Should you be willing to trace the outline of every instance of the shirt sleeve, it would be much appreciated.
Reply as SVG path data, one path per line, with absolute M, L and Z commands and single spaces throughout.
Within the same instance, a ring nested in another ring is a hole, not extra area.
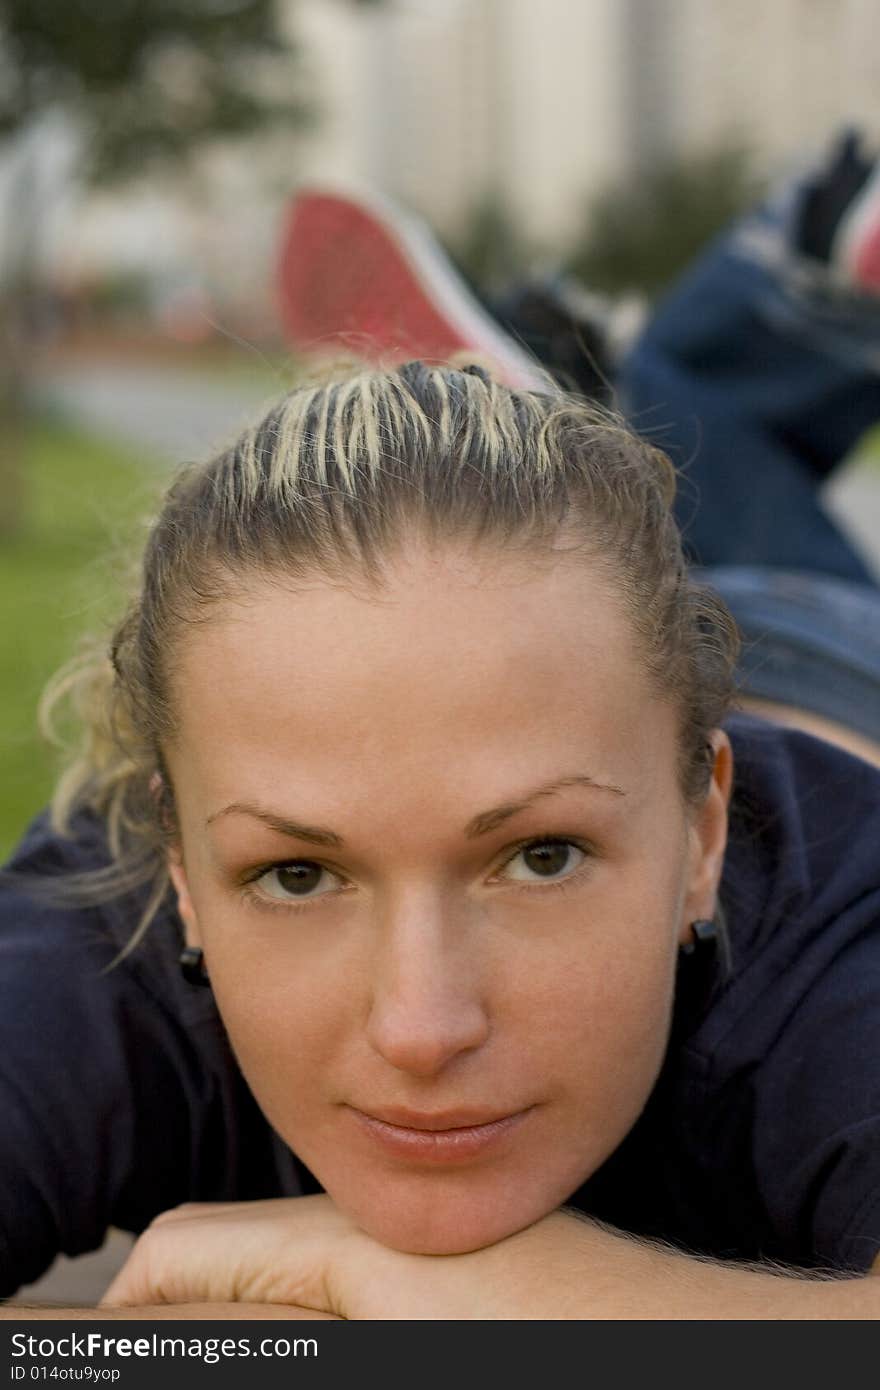
M 131 1104 L 125 1083 L 124 1008 L 120 1004 L 118 984 L 100 973 L 112 955 L 83 943 L 76 914 L 35 906 L 18 894 L 0 894 L 0 1209 L 0 1295 L 9 1296 L 20 1284 L 35 1281 L 59 1252 L 75 1255 L 101 1245 L 131 1156 Z
M 867 902 L 853 910 L 864 915 L 864 929 L 844 943 L 794 1007 L 755 1079 L 755 1166 L 765 1200 L 786 1247 L 802 1250 L 808 1263 L 839 1270 L 868 1271 L 880 1251 L 880 906 Z M 806 950 L 822 948 L 818 941 Z
M 733 973 L 699 1030 L 695 1048 L 702 1060 L 710 1127 L 701 1129 L 702 1162 L 721 1172 L 730 1188 L 730 1201 L 719 1181 L 714 1187 L 720 1206 L 743 1211 L 750 1233 L 749 1254 L 804 1266 L 866 1272 L 880 1251 L 880 788 L 876 768 L 804 733 L 742 719 L 731 722 L 737 781 L 722 893 L 731 927 Z
M 39 1278 L 58 1253 L 76 1255 L 99 1247 L 110 1225 L 138 1231 L 158 1212 L 189 1198 L 192 1188 L 193 1092 L 199 1062 L 180 1022 L 146 991 L 133 960 L 112 965 L 121 943 L 110 927 L 113 909 L 73 908 L 42 903 L 21 885 L 0 874 L 0 1298 Z M 123 926 L 128 934 L 135 924 L 130 907 Z

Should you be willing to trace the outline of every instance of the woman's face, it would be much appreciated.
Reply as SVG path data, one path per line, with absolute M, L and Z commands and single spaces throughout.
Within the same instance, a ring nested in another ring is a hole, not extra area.
M 343 1209 L 379 1241 L 409 1251 L 457 1252 L 493 1243 L 559 1206 L 616 1147 L 636 1120 L 656 1079 L 667 1039 L 677 949 L 693 919 L 712 915 L 724 841 L 727 754 L 720 735 L 715 779 L 703 807 L 687 810 L 677 782 L 676 712 L 651 690 L 629 625 L 599 574 L 564 558 L 547 564 L 414 543 L 390 564 L 387 590 L 372 596 L 323 581 L 293 591 L 266 580 L 184 637 L 174 690 L 182 725 L 166 756 L 178 806 L 182 840 L 171 867 L 189 940 L 202 946 L 216 999 L 245 1077 L 268 1119 Z

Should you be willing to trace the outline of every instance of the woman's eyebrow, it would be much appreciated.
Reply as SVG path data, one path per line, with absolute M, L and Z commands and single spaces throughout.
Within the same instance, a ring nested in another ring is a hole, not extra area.
M 479 814 L 468 823 L 465 829 L 465 838 L 476 838 L 493 830 L 501 824 L 532 805 L 539 798 L 571 786 L 584 786 L 624 797 L 627 793 L 615 784 L 601 783 L 585 773 L 558 779 L 534 789 L 515 802 L 505 803 Z M 210 815 L 205 822 L 206 827 L 227 814 L 241 814 L 250 816 L 262 822 L 280 834 L 322 846 L 343 847 L 346 843 L 338 833 L 328 828 L 296 822 L 257 804 L 248 802 L 235 802 Z
M 625 796 L 626 792 L 621 788 L 613 784 L 599 782 L 587 774 L 578 774 L 555 780 L 541 786 L 526 794 L 518 801 L 506 803 L 478 815 L 469 822 L 465 830 L 466 838 L 474 838 L 489 832 L 510 818 L 529 807 L 539 798 L 571 786 L 583 786 L 612 793 L 619 796 Z
M 342 837 L 332 830 L 293 821 L 270 810 L 249 802 L 236 802 L 228 805 L 208 817 L 205 823 L 206 827 L 227 814 L 244 814 L 261 821 L 280 834 L 323 846 L 342 847 L 345 843 Z

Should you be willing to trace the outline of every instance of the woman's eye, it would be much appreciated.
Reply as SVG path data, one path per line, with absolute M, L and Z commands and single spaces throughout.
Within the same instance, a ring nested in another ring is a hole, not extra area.
M 318 897 L 330 892 L 342 882 L 340 877 L 319 864 L 309 861 L 294 861 L 284 864 L 276 865 L 267 870 L 254 881 L 267 896 L 283 901 Z
M 587 858 L 586 852 L 573 843 L 566 840 L 547 839 L 522 846 L 504 867 L 506 877 L 522 882 L 529 882 L 555 880 L 567 877 L 577 869 Z

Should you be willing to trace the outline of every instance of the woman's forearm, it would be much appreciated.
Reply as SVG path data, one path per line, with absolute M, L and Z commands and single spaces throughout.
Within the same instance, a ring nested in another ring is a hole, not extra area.
M 128 1307 L 84 1307 L 80 1308 L 30 1307 L 23 1305 L 0 1305 L 0 1320 L 135 1320 L 142 1319 L 154 1321 L 165 1320 L 338 1320 L 335 1315 L 291 1305 L 245 1303 L 210 1303 L 195 1302 L 187 1304 Z
M 495 1316 L 519 1318 L 670 1320 L 763 1320 L 880 1319 L 880 1279 L 873 1277 L 820 1277 L 760 1265 L 746 1266 L 706 1260 L 619 1233 L 563 1211 L 494 1248 L 506 1258 L 498 1261 L 499 1271 L 506 1266 L 500 1289 L 503 1306 Z

